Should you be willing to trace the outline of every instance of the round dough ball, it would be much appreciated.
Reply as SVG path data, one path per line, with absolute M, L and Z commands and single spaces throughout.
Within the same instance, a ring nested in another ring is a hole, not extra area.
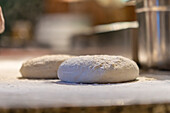
M 121 56 L 117 56 L 99 55 L 95 55 L 91 56 L 85 56 L 75 57 L 67 60 L 63 62 L 60 66 L 58 70 L 58 76 L 60 80 L 68 82 L 83 83 L 113 83 L 129 81 L 134 80 L 139 76 L 139 69 L 136 63 L 133 61 L 127 58 Z
M 24 63 L 23 64 L 20 70 L 20 71 L 22 75 L 22 77 L 27 78 L 39 78 L 43 79 L 50 78 L 58 78 L 57 75 L 57 71 L 60 64 L 66 60 L 72 57 L 73 56 L 65 55 L 45 55 L 47 56 L 43 56 L 35 58 L 29 60 Z

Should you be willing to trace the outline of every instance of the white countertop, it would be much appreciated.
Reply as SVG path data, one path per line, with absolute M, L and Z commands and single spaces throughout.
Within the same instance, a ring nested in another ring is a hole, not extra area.
M 27 58 L 23 59 L 13 60 L 5 60 L 0 59 L 0 107 L 6 108 L 21 107 L 70 107 L 74 106 L 78 107 L 83 106 L 107 106 L 122 105 L 145 104 L 169 103 L 170 103 L 170 72 L 155 72 L 145 73 L 141 74 L 137 81 L 124 83 L 110 84 L 81 84 L 67 83 L 56 79 L 50 80 L 41 80 L 35 79 L 37 80 L 21 79 L 21 76 L 19 72 L 20 67 L 23 61 L 25 61 Z

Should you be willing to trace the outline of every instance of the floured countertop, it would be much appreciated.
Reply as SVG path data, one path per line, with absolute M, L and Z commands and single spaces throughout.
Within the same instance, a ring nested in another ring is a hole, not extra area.
M 97 106 L 109 106 L 124 105 L 147 104 L 170 103 L 170 72 L 150 72 L 150 74 L 146 73 L 141 74 L 139 78 L 136 81 L 124 83 L 110 84 L 78 84 L 62 82 L 59 80 L 54 79 L 52 80 L 46 79 L 48 80 L 28 79 L 22 79 L 19 70 L 22 62 L 29 58 L 25 58 L 21 59 L 10 60 L 0 59 L 0 108 L 14 108 L 18 107 L 22 108 L 29 107 L 65 107 Z

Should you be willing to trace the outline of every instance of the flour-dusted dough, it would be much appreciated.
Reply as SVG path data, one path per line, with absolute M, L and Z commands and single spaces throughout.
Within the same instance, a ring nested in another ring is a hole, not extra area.
M 73 56 L 65 55 L 45 55 L 47 56 L 43 56 L 35 58 L 29 60 L 24 63 L 23 64 L 20 70 L 20 71 L 22 75 L 22 77 L 27 78 L 39 78 L 43 79 L 48 78 L 58 78 L 57 75 L 57 71 L 60 64 L 64 61 L 72 57 Z
M 127 81 L 134 80 L 139 76 L 139 69 L 136 63 L 133 61 L 127 58 L 120 56 L 99 55 L 93 55 L 95 56 L 81 56 L 72 58 L 65 61 L 61 64 L 58 70 L 58 76 L 60 80 L 68 82 L 83 83 L 112 83 L 123 82 Z

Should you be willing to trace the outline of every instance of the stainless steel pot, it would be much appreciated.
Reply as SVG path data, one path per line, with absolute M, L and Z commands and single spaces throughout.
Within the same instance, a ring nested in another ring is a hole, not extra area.
M 138 18 L 139 24 L 139 39 L 138 45 L 139 43 L 138 56 L 139 62 L 143 67 L 152 68 L 166 69 L 170 69 L 170 0 L 137 0 L 136 3 L 136 10 Z

